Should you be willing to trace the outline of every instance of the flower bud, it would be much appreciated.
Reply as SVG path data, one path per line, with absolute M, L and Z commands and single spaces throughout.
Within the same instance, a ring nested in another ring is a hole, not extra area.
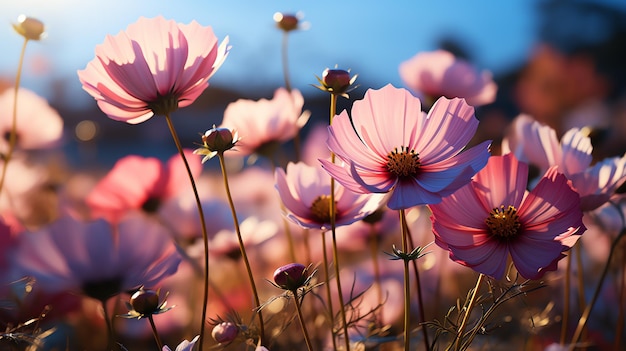
M 219 343 L 229 343 L 233 341 L 237 336 L 239 332 L 239 328 L 234 324 L 230 322 L 222 322 L 214 327 L 212 331 L 212 338 Z
M 348 97 L 347 93 L 353 90 L 358 86 L 353 86 L 353 85 L 358 75 L 351 76 L 349 71 L 338 69 L 328 69 L 328 68 L 323 71 L 322 78 L 316 77 L 321 85 L 314 85 L 319 89 L 335 95 Z
M 42 39 L 45 35 L 45 27 L 42 21 L 23 15 L 18 16 L 18 23 L 14 23 L 13 27 L 16 32 L 24 37 L 29 40 L 38 40 Z
M 298 29 L 299 20 L 297 16 L 289 14 L 285 14 L 278 12 L 273 15 L 273 17 L 279 29 L 280 29 L 286 32 Z
M 217 128 L 215 127 L 205 132 L 205 133 L 202 137 L 202 142 L 206 148 L 212 151 L 219 152 L 223 152 L 230 149 L 235 145 L 236 141 L 236 133 L 234 137 L 232 130 L 223 127 Z
M 287 290 L 294 291 L 303 286 L 307 279 L 306 273 L 307 267 L 301 264 L 297 263 L 291 263 L 278 268 L 274 273 L 274 281 L 277 285 L 283 289 Z
M 142 315 L 149 315 L 154 314 L 158 312 L 160 308 L 160 300 L 158 292 L 152 290 L 148 290 L 140 289 L 131 296 L 130 302 L 133 309 L 137 312 Z

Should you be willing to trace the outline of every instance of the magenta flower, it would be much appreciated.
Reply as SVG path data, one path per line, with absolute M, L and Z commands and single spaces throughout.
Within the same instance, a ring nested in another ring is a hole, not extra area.
M 458 97 L 466 99 L 467 103 L 473 106 L 479 106 L 491 103 L 495 100 L 497 88 L 489 71 L 479 71 L 468 62 L 455 57 L 452 53 L 442 50 L 436 51 L 419 53 L 410 59 L 401 63 L 399 67 L 400 77 L 410 90 L 416 93 L 424 94 L 434 100 L 442 96 L 450 98 Z
M 95 50 L 96 58 L 89 62 L 84 70 L 77 71 L 84 90 L 95 98 L 101 110 L 112 119 L 134 124 L 142 122 L 150 118 L 155 114 L 160 115 L 168 114 L 180 107 L 185 107 L 193 103 L 208 86 L 208 80 L 222 64 L 228 53 L 228 37 L 218 47 L 218 40 L 211 27 L 204 27 L 194 21 L 186 25 L 159 17 L 149 19 L 142 17 L 123 31 L 114 36 L 107 36 L 103 44 L 98 45 Z
M 440 247 L 450 252 L 451 259 L 478 272 L 500 279 L 506 270 L 509 255 L 521 276 L 527 279 L 538 279 L 547 271 L 555 270 L 558 262 L 575 243 L 586 228 L 583 224 L 579 196 L 570 186 L 566 177 L 557 171 L 556 167 L 550 168 L 531 192 L 526 191 L 528 172 L 527 164 L 519 162 L 512 154 L 502 156 L 492 156 L 484 169 L 477 173 L 475 179 L 469 184 L 443 200 L 440 204 L 430 205 L 435 241 Z
M 150 157 L 146 158 L 132 155 L 119 159 L 111 170 L 95 187 L 87 196 L 86 201 L 92 212 L 94 218 L 102 217 L 113 222 L 117 221 L 131 210 L 141 210 L 147 213 L 156 213 L 164 202 L 172 198 L 183 190 L 187 190 L 187 175 L 181 158 L 178 154 L 171 157 L 166 164 L 156 158 Z M 200 160 L 195 157 L 190 157 L 192 151 L 186 150 L 186 157 L 190 160 L 190 167 L 196 178 L 202 171 Z
M 236 149 L 243 155 L 250 155 L 254 153 L 269 155 L 281 143 L 292 139 L 308 120 L 309 114 L 302 111 L 304 100 L 300 92 L 296 90 L 289 92 L 284 88 L 280 88 L 275 91 L 274 96 L 271 100 L 263 99 L 256 101 L 244 99 L 240 99 L 228 105 L 224 112 L 224 116 L 221 126 L 237 132 L 241 140 L 237 142 Z
M 567 131 L 559 141 L 555 130 L 549 126 L 544 125 L 527 115 L 521 114 L 513 121 L 511 131 L 503 141 L 503 153 L 511 152 L 521 161 L 538 167 L 541 173 L 545 172 L 550 166 L 558 166 L 560 172 L 564 173 L 566 177 L 572 181 L 572 185 L 581 197 L 581 204 L 583 211 L 590 211 L 599 207 L 610 199 L 617 189 L 626 179 L 626 154 L 620 157 L 607 158 L 592 165 L 593 160 L 591 139 L 580 129 L 574 128 Z
M 327 230 L 331 228 L 330 221 L 330 177 L 320 166 L 309 166 L 303 163 L 289 163 L 285 171 L 278 167 L 275 174 L 276 187 L 287 211 L 286 216 L 287 218 L 305 228 L 315 228 Z M 340 184 L 335 184 L 335 226 L 341 226 L 351 224 L 367 216 L 380 207 L 384 200 L 384 196 L 377 194 L 358 194 L 347 190 Z
M 345 111 L 334 118 L 329 130 L 328 146 L 344 164 L 334 164 L 325 160 L 321 160 L 323 166 L 337 181 L 350 190 L 359 193 L 390 193 L 388 207 L 395 210 L 409 208 L 417 205 L 439 203 L 441 199 L 469 182 L 473 175 L 488 163 L 490 141 L 486 141 L 470 149 L 462 151 L 477 130 L 478 122 L 474 115 L 474 108 L 461 99 L 440 98 L 433 106 L 427 115 L 421 111 L 421 101 L 406 90 L 388 85 L 379 90 L 368 90 L 363 100 L 354 102 L 351 119 Z
M 103 301 L 122 292 L 130 291 L 143 286 L 154 286 L 162 279 L 175 273 L 181 260 L 167 230 L 153 221 L 138 216 L 125 219 L 115 226 L 103 220 L 85 222 L 69 217 L 63 217 L 46 227 L 34 232 L 28 232 L 21 235 L 19 246 L 14 253 L 18 272 L 25 276 L 32 276 L 43 290 L 50 292 L 73 291 Z
M 58 145 L 63 133 L 63 120 L 56 110 L 52 108 L 44 98 L 31 91 L 21 87 L 18 92 L 16 124 L 17 138 L 16 148 L 28 150 L 37 149 L 43 149 Z M 13 89 L 6 89 L 0 96 L 0 135 L 4 136 L 0 140 L 0 150 L 5 153 L 8 148 L 8 136 L 12 129 L 14 100 L 15 94 Z

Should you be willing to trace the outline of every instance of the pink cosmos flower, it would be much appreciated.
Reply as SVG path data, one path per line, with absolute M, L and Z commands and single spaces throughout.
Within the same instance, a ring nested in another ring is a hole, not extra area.
M 174 351 L 192 351 L 196 343 L 199 339 L 199 335 L 195 337 L 190 341 L 186 340 L 185 340 L 178 345 Z M 167 345 L 162 347 L 162 351 L 172 351 Z
M 479 71 L 468 62 L 462 59 L 456 58 L 452 53 L 442 50 L 418 53 L 410 59 L 401 63 L 399 67 L 400 77 L 410 90 L 416 93 L 424 94 L 434 100 L 442 96 L 450 98 L 458 97 L 466 99 L 467 103 L 473 106 L 478 106 L 491 103 L 496 99 L 497 85 L 493 82 L 491 73 L 487 71 Z
M 320 166 L 309 166 L 303 163 L 289 163 L 285 171 L 281 168 L 277 168 L 275 173 L 276 187 L 287 211 L 286 216 L 287 218 L 305 228 L 330 229 L 330 177 Z M 358 194 L 347 190 L 340 184 L 335 184 L 335 194 L 334 199 L 336 204 L 335 225 L 340 226 L 351 224 L 365 217 L 378 209 L 385 198 L 378 194 Z
M 27 150 L 48 148 L 57 145 L 61 139 L 63 132 L 63 120 L 56 110 L 52 108 L 44 98 L 29 90 L 21 87 L 18 91 L 16 124 L 17 136 L 16 148 Z M 2 136 L 0 139 L 0 149 L 4 153 L 8 148 L 8 136 L 11 131 L 13 122 L 13 111 L 15 94 L 13 89 L 6 89 L 0 96 L 0 132 Z
M 117 294 L 144 286 L 152 287 L 162 279 L 175 273 L 181 260 L 165 228 L 155 222 L 139 216 L 129 217 L 114 226 L 102 219 L 85 222 L 66 216 L 37 231 L 24 233 L 20 237 L 20 243 L 13 256 L 17 271 L 25 276 L 32 276 L 43 290 L 50 292 L 73 291 L 103 301 Z
M 349 190 L 359 193 L 390 193 L 388 207 L 395 210 L 408 208 L 418 205 L 436 203 L 470 181 L 471 177 L 486 164 L 490 155 L 489 150 L 490 141 L 486 141 L 472 148 L 461 152 L 476 132 L 478 121 L 474 115 L 474 108 L 461 99 L 439 98 L 427 115 L 421 111 L 421 101 L 406 90 L 388 85 L 378 90 L 368 90 L 363 100 L 354 102 L 351 117 L 344 111 L 334 118 L 329 130 L 328 146 L 344 164 L 334 164 L 325 160 L 320 160 L 328 173 Z
M 188 186 L 187 174 L 181 157 L 177 154 L 170 158 L 166 164 L 156 158 L 130 155 L 118 160 L 111 170 L 95 187 L 87 196 L 86 203 L 91 209 L 93 218 L 103 217 L 112 222 L 116 222 L 130 210 L 142 210 L 147 213 L 156 213 L 164 202 L 172 198 Z M 202 172 L 200 160 L 195 157 L 190 157 L 193 151 L 185 150 L 186 156 L 195 178 Z
M 228 105 L 224 112 L 224 116 L 221 126 L 237 132 L 241 140 L 237 143 L 236 150 L 243 155 L 249 155 L 256 153 L 267 155 L 273 151 L 272 147 L 276 147 L 281 143 L 292 139 L 308 120 L 309 113 L 302 111 L 304 100 L 300 92 L 296 90 L 289 92 L 284 88 L 280 88 L 275 91 L 273 99 L 262 99 L 255 101 L 244 99 L 240 99 Z
M 572 181 L 572 185 L 581 197 L 581 204 L 583 211 L 589 211 L 597 208 L 609 200 L 616 190 L 626 179 L 626 154 L 621 157 L 607 158 L 592 165 L 592 146 L 590 138 L 580 128 L 572 128 L 565 133 L 559 142 L 555 130 L 549 126 L 544 125 L 527 115 L 521 114 L 512 123 L 511 129 L 503 142 L 503 153 L 511 152 L 521 161 L 534 165 L 543 173 L 550 167 L 555 165 Z
M 478 272 L 500 279 L 507 268 L 507 260 L 509 255 L 521 276 L 527 279 L 539 279 L 546 271 L 555 270 L 557 263 L 576 242 L 586 228 L 583 224 L 579 196 L 571 187 L 566 177 L 557 171 L 556 167 L 550 168 L 531 192 L 526 191 L 528 168 L 527 164 L 519 162 L 512 154 L 502 156 L 492 156 L 484 169 L 477 173 L 475 179 L 469 184 L 443 200 L 440 204 L 430 205 L 435 241 L 441 248 L 449 251 L 451 259 Z
M 211 27 L 204 27 L 194 21 L 186 25 L 159 17 L 149 19 L 142 17 L 115 36 L 107 36 L 102 44 L 98 45 L 95 50 L 96 58 L 89 62 L 84 70 L 77 71 L 84 90 L 96 99 L 100 109 L 112 119 L 134 124 L 142 122 L 150 118 L 155 114 L 160 115 L 168 114 L 180 107 L 185 107 L 193 103 L 208 86 L 208 80 L 217 70 L 226 58 L 229 49 L 227 37 L 218 47 L 218 41 Z

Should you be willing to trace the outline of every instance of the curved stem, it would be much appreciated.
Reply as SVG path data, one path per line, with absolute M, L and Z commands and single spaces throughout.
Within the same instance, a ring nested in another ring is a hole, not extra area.
M 301 302 L 299 296 L 298 298 L 298 293 L 297 289 L 292 291 L 298 316 L 301 326 L 308 351 L 312 351 L 313 350 L 311 341 L 305 323 L 301 308 Z M 301 297 L 304 298 L 304 296 Z
M 156 326 L 154 322 L 152 314 L 151 316 L 150 314 L 148 318 L 153 332 L 153 333 L 156 342 L 158 346 L 158 350 L 162 350 L 163 348 L 163 344 L 161 340 L 157 331 Z
M 468 321 L 477 299 L 478 291 L 482 282 L 485 276 L 481 273 L 478 278 L 470 299 L 467 306 L 464 316 L 456 336 L 456 345 L 455 350 L 457 351 L 461 350 L 461 346 L 464 332 Z
M 259 308 L 260 304 L 258 293 L 247 254 L 245 248 L 242 236 L 240 230 L 239 223 L 234 204 L 230 190 L 223 152 L 218 152 L 218 156 L 220 163 L 226 193 L 234 223 L 235 228 L 239 244 L 240 250 L 247 272 L 256 305 L 255 308 L 258 314 L 259 319 L 260 337 L 261 344 L 263 344 L 265 331 L 264 330 L 264 322 L 262 312 Z
M 29 40 L 25 37 L 22 47 L 19 60 L 14 89 L 13 105 L 12 116 L 12 122 L 11 129 L 9 137 L 9 144 L 7 152 L 4 156 L 4 162 L 2 168 L 2 173 L 0 176 L 0 193 L 2 191 L 8 167 L 8 165 L 14 151 L 17 139 L 17 113 L 18 93 L 19 87 L 21 80 L 21 73 L 23 68 L 23 64 L 25 55 L 25 51 Z
M 337 350 L 334 326 L 334 316 L 332 299 L 332 295 L 329 282 L 330 278 L 328 267 L 328 258 L 326 246 L 326 238 L 324 230 L 322 233 L 323 262 L 325 278 L 325 284 L 326 288 L 327 300 L 329 315 L 329 320 L 331 327 L 331 337 L 333 348 L 333 350 Z
M 404 351 L 410 351 L 410 287 L 409 268 L 409 264 L 408 260 L 404 259 L 403 262 L 404 299 Z M 404 209 L 399 210 L 400 218 L 400 224 L 402 236 L 402 251 L 405 253 L 409 252 L 408 249 L 407 229 L 406 220 Z
M 191 169 L 185 155 L 176 131 L 168 113 L 165 116 L 167 124 L 176 146 L 185 166 L 193 191 L 200 220 L 204 247 L 204 264 L 205 268 L 204 273 L 204 291 L 200 333 L 198 344 L 199 344 L 199 351 L 202 351 L 205 332 L 205 324 L 208 304 L 209 284 L 209 256 L 208 237 L 206 223 L 204 213 L 199 195 Z
M 609 255 L 606 262 L 595 290 L 592 296 L 591 300 L 585 309 L 579 320 L 578 324 L 571 342 L 569 347 L 572 351 L 578 342 L 580 338 L 595 304 L 598 298 L 605 279 L 609 269 L 610 265 L 612 259 L 619 242 L 626 234 L 626 228 L 624 228 L 613 242 L 611 246 Z

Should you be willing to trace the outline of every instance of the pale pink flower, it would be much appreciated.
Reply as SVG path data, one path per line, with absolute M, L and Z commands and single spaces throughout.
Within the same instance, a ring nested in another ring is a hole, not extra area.
M 268 155 L 282 143 L 292 139 L 304 125 L 308 119 L 309 113 L 302 111 L 304 100 L 301 93 L 296 89 L 290 92 L 283 88 L 278 88 L 271 100 L 261 99 L 256 101 L 244 99 L 240 99 L 228 105 L 224 112 L 224 116 L 221 126 L 237 132 L 240 139 L 235 148 L 242 155 L 250 155 L 254 153 Z
M 449 251 L 451 259 L 478 272 L 500 279 L 506 270 L 509 255 L 521 276 L 528 279 L 539 279 L 547 271 L 556 270 L 558 261 L 564 257 L 563 253 L 571 248 L 586 229 L 583 224 L 579 196 L 570 186 L 566 177 L 557 171 L 556 167 L 550 168 L 531 192 L 526 191 L 528 167 L 525 163 L 519 162 L 512 154 L 502 156 L 492 156 L 484 169 L 477 173 L 472 182 L 446 198 L 439 204 L 431 205 L 433 229 L 437 245 Z
M 63 131 L 63 120 L 56 110 L 49 105 L 46 99 L 29 90 L 21 87 L 18 92 L 16 123 L 16 129 L 17 135 L 16 144 L 16 148 L 25 150 L 42 149 L 58 145 L 62 137 Z M 8 148 L 8 142 L 13 123 L 13 111 L 15 94 L 14 89 L 7 89 L 2 93 L 0 93 L 0 136 L 0 151 L 5 152 Z
M 130 291 L 143 286 L 152 287 L 164 278 L 175 273 L 181 260 L 167 230 L 155 222 L 139 216 L 128 217 L 117 225 L 113 225 L 102 219 L 93 221 L 81 221 L 65 215 L 51 224 L 37 231 L 24 233 L 20 237 L 20 243 L 13 256 L 16 261 L 16 269 L 21 275 L 34 277 L 38 286 L 49 292 L 73 291 L 103 301 L 122 292 Z
M 192 351 L 196 343 L 199 339 L 199 335 L 195 337 L 191 340 L 191 342 L 187 340 L 185 340 L 178 345 L 174 351 Z M 162 347 L 162 351 L 172 351 L 167 345 Z
M 581 205 L 584 211 L 589 211 L 599 207 L 613 195 L 615 191 L 626 179 L 626 154 L 621 157 L 607 158 L 593 165 L 591 140 L 580 128 L 573 128 L 567 131 L 559 141 L 555 130 L 549 126 L 540 123 L 527 115 L 521 114 L 512 123 L 510 131 L 503 142 L 503 153 L 511 152 L 521 161 L 538 167 L 541 173 L 545 172 L 550 166 L 558 166 L 560 172 L 565 174 L 581 197 Z
M 180 107 L 185 107 L 193 103 L 208 86 L 208 80 L 217 70 L 226 58 L 229 49 L 227 37 L 218 47 L 218 40 L 211 27 L 204 27 L 194 21 L 186 25 L 159 16 L 149 19 L 142 17 L 115 36 L 108 35 L 103 43 L 97 46 L 95 50 L 96 57 L 88 63 L 84 70 L 77 71 L 84 90 L 96 99 L 100 109 L 112 119 L 134 124 L 142 122 L 156 115 L 166 115 Z
M 240 223 L 240 233 L 247 249 L 249 250 L 266 242 L 275 236 L 279 231 L 279 227 L 274 221 L 268 220 L 261 220 L 253 216 L 245 219 Z M 222 229 L 209 238 L 209 252 L 217 256 L 226 255 L 233 255 L 238 258 L 240 253 L 240 248 L 237 234 L 234 229 Z
M 339 115 L 335 116 L 329 129 L 328 146 L 344 164 L 334 164 L 325 160 L 320 160 L 328 173 L 349 190 L 359 193 L 390 193 L 388 207 L 395 210 L 409 208 L 417 205 L 439 203 L 441 199 L 469 182 L 473 175 L 485 165 L 490 155 L 489 150 L 490 140 L 467 150 L 463 150 L 473 136 L 479 123 L 474 114 L 474 108 L 461 99 L 439 98 L 427 115 L 421 111 L 421 101 L 406 90 L 388 85 L 378 90 L 368 89 L 363 100 L 353 103 L 351 118 L 345 110 Z
M 117 221 L 130 210 L 142 210 L 147 213 L 156 213 L 163 203 L 181 193 L 183 189 L 188 189 L 188 177 L 181 157 L 177 154 L 170 158 L 166 164 L 156 158 L 131 155 L 118 160 L 109 172 L 94 188 L 87 196 L 86 201 L 92 212 L 94 218 L 103 217 L 113 222 Z M 202 170 L 200 159 L 191 156 L 192 151 L 184 150 L 194 177 L 198 176 Z
M 277 168 L 275 174 L 277 190 L 287 210 L 285 214 L 287 218 L 305 228 L 314 228 L 327 230 L 331 228 L 330 221 L 330 206 L 331 196 L 330 177 L 320 166 L 309 166 L 303 163 L 288 163 L 286 171 L 281 168 Z M 335 226 L 342 226 L 350 224 L 362 219 L 379 208 L 384 201 L 384 197 L 379 194 L 359 194 L 349 191 L 336 182 L 334 190 L 335 212 Z
M 420 52 L 410 59 L 401 63 L 399 67 L 400 76 L 407 87 L 417 94 L 424 94 L 433 101 L 442 96 L 450 98 L 464 98 L 471 106 L 478 106 L 492 103 L 496 98 L 497 86 L 493 80 L 490 71 L 480 71 L 468 62 L 455 56 L 449 52 L 442 49 L 430 52 Z

